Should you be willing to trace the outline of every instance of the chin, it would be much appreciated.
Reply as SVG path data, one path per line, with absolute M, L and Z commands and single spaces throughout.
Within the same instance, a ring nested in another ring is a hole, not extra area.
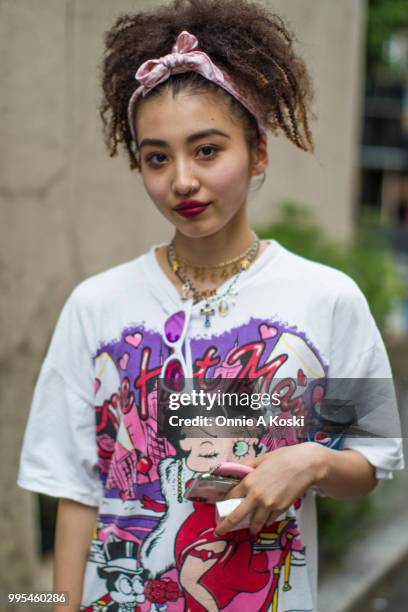
M 201 238 L 213 235 L 217 230 L 206 228 L 202 224 L 200 228 L 198 223 L 193 227 L 192 223 L 189 227 L 183 226 L 175 225 L 173 224 L 177 232 L 188 238 L 195 239 Z
M 172 224 L 177 231 L 184 236 L 188 238 L 195 239 L 203 238 L 215 235 L 223 229 L 227 225 L 228 221 L 221 223 L 216 224 L 206 221 L 198 221 L 193 222 L 189 221 L 185 223 L 179 224 Z

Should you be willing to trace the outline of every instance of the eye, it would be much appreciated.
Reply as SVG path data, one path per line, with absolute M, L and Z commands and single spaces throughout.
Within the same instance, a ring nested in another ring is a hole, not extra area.
M 234 443 L 233 448 L 233 453 L 235 457 L 243 457 L 248 454 L 249 450 L 249 445 L 247 441 L 243 440 L 239 440 Z
M 132 584 L 129 578 L 124 576 L 122 576 L 119 581 L 118 588 L 119 592 L 120 592 L 126 595 L 130 594 L 132 591 Z
M 199 457 L 206 458 L 208 459 L 218 457 L 219 453 L 215 451 L 210 452 L 206 453 L 204 453 L 198 454 Z
M 214 159 L 219 149 L 214 145 L 210 144 L 206 144 L 202 146 L 198 149 L 198 153 L 202 153 L 201 158 L 206 159 Z
M 166 160 L 166 158 L 165 154 L 156 152 L 156 153 L 148 153 L 144 159 L 144 161 L 153 167 L 159 167 L 163 165 Z
M 143 582 L 140 576 L 135 576 L 132 582 L 133 592 L 137 593 L 138 592 L 143 592 Z

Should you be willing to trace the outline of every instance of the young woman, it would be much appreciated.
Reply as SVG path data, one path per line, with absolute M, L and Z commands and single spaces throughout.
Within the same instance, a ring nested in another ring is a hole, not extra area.
M 292 38 L 281 20 L 256 4 L 238 0 L 190 0 L 174 2 L 151 12 L 121 16 L 106 36 L 102 113 L 107 144 L 112 156 L 122 143 L 133 168 L 140 170 L 148 196 L 175 230 L 170 244 L 155 245 L 145 254 L 79 283 L 65 304 L 39 376 L 23 448 L 19 479 L 20 486 L 60 498 L 56 538 L 54 590 L 70 592 L 70 610 L 256 610 L 279 612 L 316 610 L 316 533 L 314 499 L 316 489 L 337 499 L 368 494 L 379 480 L 404 466 L 399 441 L 345 437 L 342 451 L 294 436 L 277 443 L 269 426 L 254 435 L 245 430 L 227 437 L 204 431 L 200 435 L 162 436 L 158 430 L 158 381 L 182 390 L 189 380 L 206 389 L 214 379 L 261 379 L 269 390 L 280 384 L 280 417 L 306 417 L 324 394 L 324 381 L 330 378 L 391 378 L 383 343 L 362 293 L 347 275 L 290 253 L 275 241 L 260 241 L 248 224 L 247 199 L 253 177 L 263 176 L 268 164 L 266 132 L 283 133 L 294 145 L 308 152 L 313 148 L 308 122 L 311 87 L 305 66 L 292 47 Z M 223 461 L 248 464 L 256 469 L 231 491 L 231 496 L 245 498 L 227 518 L 216 524 L 213 505 L 191 502 L 183 495 L 192 478 Z M 249 529 L 234 529 L 248 513 L 252 516 Z M 321 381 L 306 402 L 305 392 L 314 380 Z M 395 404 L 382 406 L 395 419 Z

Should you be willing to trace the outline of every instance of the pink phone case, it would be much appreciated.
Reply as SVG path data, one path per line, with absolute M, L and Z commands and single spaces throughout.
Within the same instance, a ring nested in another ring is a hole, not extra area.
M 238 479 L 242 479 L 243 478 L 254 470 L 252 467 L 245 465 L 232 462 L 222 462 L 210 471 L 211 473 L 218 476 L 230 477 Z

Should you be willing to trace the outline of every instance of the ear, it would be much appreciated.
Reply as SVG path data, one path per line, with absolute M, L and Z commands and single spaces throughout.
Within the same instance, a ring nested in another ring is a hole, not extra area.
M 267 134 L 260 135 L 259 141 L 256 148 L 254 149 L 251 173 L 252 176 L 257 176 L 262 175 L 265 171 L 267 167 L 269 159 L 268 160 L 267 139 Z

